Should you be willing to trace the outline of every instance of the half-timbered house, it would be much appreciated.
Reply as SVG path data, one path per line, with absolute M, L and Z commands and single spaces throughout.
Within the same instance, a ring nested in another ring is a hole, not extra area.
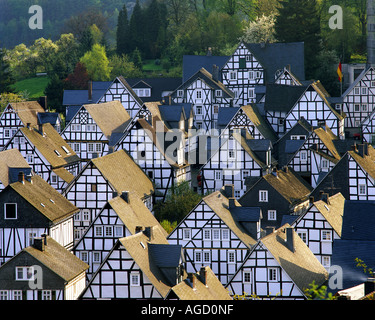
M 313 282 L 319 287 L 325 284 L 328 279 L 328 273 L 308 247 L 290 226 L 286 224 L 275 231 L 271 230 L 269 234 L 258 241 L 235 274 L 230 280 L 226 288 L 234 295 L 244 296 L 251 299 L 302 300 L 306 299 L 305 292 Z
M 105 257 L 113 247 L 119 238 L 125 237 L 129 236 L 153 226 L 159 225 L 159 223 L 140 198 L 139 196 L 125 191 L 123 194 L 109 200 L 96 217 L 76 244 L 73 249 L 74 254 L 82 260 L 91 266 L 87 271 L 87 279 L 91 279 L 92 274 L 97 270 Z M 167 234 L 162 227 L 161 230 L 166 238 Z
M 336 164 L 320 181 L 311 194 L 314 198 L 318 198 L 321 191 L 333 195 L 340 192 L 347 200 L 375 200 L 375 151 L 373 147 L 365 143 L 365 144 L 352 145 L 352 150 L 347 151 Z
M 320 193 L 320 198 L 315 201 L 312 197 L 309 208 L 303 213 L 297 217 L 295 221 L 291 224 L 297 234 L 306 244 L 322 265 L 328 270 L 331 266 L 333 247 L 333 243 L 335 239 L 341 239 L 345 199 L 340 193 L 330 196 L 324 193 Z
M 114 147 L 114 151 L 125 149 L 133 159 L 153 182 L 155 186 L 156 196 L 155 201 L 164 200 L 169 189 L 180 182 L 185 181 L 190 181 L 190 166 L 185 157 L 185 148 L 186 142 L 184 130 L 169 130 L 159 116 L 155 116 L 151 113 L 147 113 L 146 118 L 142 117 L 131 124 L 123 135 L 118 141 Z
M 120 101 L 123 106 L 130 116 L 130 117 L 134 117 L 137 113 L 143 104 L 143 101 L 138 97 L 124 77 L 120 76 L 115 79 L 102 96 L 97 103 L 101 103 L 115 101 Z
M 0 118 L 0 149 L 4 148 L 7 143 L 15 134 L 19 128 L 25 127 L 28 125 L 33 126 L 37 126 L 38 122 L 38 118 L 37 117 L 38 113 L 42 113 L 46 111 L 43 108 L 38 102 L 34 101 L 29 101 L 25 102 L 9 103 L 3 112 Z
M 229 135 L 227 138 L 223 134 L 219 137 L 223 140 L 219 148 L 201 168 L 202 182 L 201 190 L 202 194 L 219 190 L 226 184 L 233 184 L 236 199 L 240 197 L 245 193 L 245 179 L 248 177 L 260 177 L 268 171 L 271 167 L 272 162 L 271 155 L 272 143 L 268 140 L 254 140 L 246 130 L 242 130 Z
M 21 171 L 27 176 L 32 176 L 32 169 L 26 161 L 20 152 L 16 149 L 11 149 L 0 152 L 0 191 L 1 191 L 10 184 L 18 181 L 18 175 Z
M 219 81 L 218 72 L 211 74 L 206 69 L 202 68 L 180 86 L 170 95 L 171 97 L 172 103 L 191 103 L 193 106 L 194 115 L 195 119 L 194 124 L 197 129 L 209 130 L 216 127 L 216 124 L 220 107 L 231 107 L 232 105 L 233 93 L 229 90 Z
M 109 145 L 113 144 L 113 140 L 120 134 L 121 135 L 129 124 L 131 119 L 128 113 L 119 101 L 106 102 L 108 103 L 83 105 L 67 125 L 61 134 L 62 138 L 68 143 L 81 159 L 83 163 L 87 163 L 91 159 L 103 156 L 108 152 Z
M 286 85 L 293 86 L 291 85 L 301 86 L 302 84 L 298 78 L 297 77 L 297 76 L 292 73 L 289 67 L 284 67 L 284 69 L 277 72 L 276 75 L 276 79 L 274 83 L 277 84 L 282 85 Z
M 45 234 L 40 237 L 34 239 L 33 244 L 23 249 L 17 254 L 0 267 L 0 292 L 1 300 L 76 300 L 85 287 L 85 272 L 89 266 L 80 260 L 69 251 L 53 239 Z
M 361 124 L 361 130 L 363 142 L 368 143 L 374 146 L 375 144 L 375 121 L 374 117 L 375 111 L 374 109 L 369 115 Z
M 0 201 L 3 205 L 0 208 L 0 262 L 3 263 L 8 260 L 24 248 L 32 244 L 34 238 L 45 234 L 49 235 L 63 246 L 70 250 L 73 246 L 73 215 L 78 212 L 78 208 L 71 203 L 39 176 L 26 177 L 22 172 L 20 172 L 18 181 L 8 185 L 0 194 Z
M 79 239 L 100 211 L 107 203 L 111 199 L 121 194 L 126 191 L 140 198 L 146 207 L 152 210 L 153 206 L 153 199 L 154 187 L 151 180 L 124 150 L 120 150 L 111 154 L 98 158 L 92 159 L 65 189 L 62 194 L 70 201 L 80 209 L 79 213 L 75 215 L 74 224 L 75 241 Z
M 187 272 L 197 272 L 203 266 L 209 266 L 220 280 L 222 284 L 226 284 L 244 260 L 250 249 L 256 242 L 260 235 L 260 220 L 263 212 L 258 208 L 244 208 L 240 206 L 233 196 L 233 186 L 228 186 L 203 198 L 197 205 L 179 224 L 168 236 L 169 243 L 182 245 L 185 251 L 186 267 Z
M 374 111 L 374 107 L 375 99 L 374 101 L 375 87 L 375 70 L 372 65 L 364 70 L 355 80 L 347 90 L 342 95 L 340 103 L 337 103 L 337 109 L 341 109 L 347 116 L 345 120 L 345 127 L 350 128 L 355 128 L 360 129 L 361 123 Z
M 269 83 L 273 83 L 288 64 L 299 79 L 304 80 L 305 76 L 304 71 L 304 47 L 303 43 L 271 43 L 253 44 L 241 43 L 220 70 L 223 84 L 236 95 L 233 101 L 233 106 L 241 106 L 250 104 L 256 101 L 255 89 L 260 86 L 264 86 Z
M 262 228 L 269 226 L 276 227 L 280 227 L 283 215 L 287 215 L 293 213 L 300 212 L 308 203 L 309 196 L 313 189 L 311 187 L 308 183 L 290 168 L 285 167 L 281 170 L 274 168 L 272 173 L 263 176 L 248 188 L 245 194 L 239 199 L 239 203 L 244 207 L 260 207 L 263 213 Z
M 18 149 L 22 155 L 31 167 L 34 172 L 39 175 L 53 187 L 60 192 L 71 182 L 78 173 L 81 167 L 81 160 L 68 144 L 58 133 L 50 123 L 46 123 L 35 127 L 29 126 L 19 129 L 6 145 L 3 150 Z
M 170 291 L 171 287 L 182 281 L 186 276 L 184 268 L 184 258 L 181 245 L 177 245 L 169 244 L 159 226 L 155 226 L 127 237 L 120 238 L 106 257 L 100 267 L 96 272 L 79 298 L 84 300 L 99 299 L 164 299 Z

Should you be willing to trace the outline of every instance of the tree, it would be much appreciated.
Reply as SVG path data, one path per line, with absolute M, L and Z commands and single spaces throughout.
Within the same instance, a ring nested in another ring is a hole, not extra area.
M 244 29 L 244 33 L 242 37 L 240 37 L 240 41 L 247 43 L 255 43 L 276 42 L 275 33 L 275 23 L 276 19 L 274 15 L 267 16 L 263 15 L 259 17 L 254 21 L 248 22 Z
M 107 57 L 106 52 L 104 47 L 98 44 L 94 44 L 91 51 L 87 52 L 80 60 L 85 66 L 89 75 L 90 79 L 96 81 L 106 81 L 110 79 L 111 68 L 109 65 L 109 61 Z
M 62 79 L 60 79 L 58 75 L 55 74 L 50 77 L 50 79 L 49 83 L 45 89 L 44 93 L 48 98 L 49 103 L 49 107 L 58 111 L 59 112 L 64 112 L 62 104 L 64 87 L 64 83 Z
M 144 18 L 144 13 L 141 7 L 139 0 L 137 0 L 130 19 L 129 26 L 129 39 L 130 47 L 133 51 L 136 47 L 137 48 L 142 52 L 144 52 L 145 45 L 144 28 L 145 19 Z
M 165 201 L 156 203 L 154 207 L 155 217 L 160 221 L 167 220 L 172 223 L 176 221 L 178 223 L 197 205 L 202 198 L 202 196 L 192 190 L 192 189 L 187 181 L 184 181 L 175 186 L 173 185 L 169 191 Z
M 133 78 L 142 77 L 142 72 L 137 66 L 136 68 L 135 64 L 131 61 L 127 55 L 118 56 L 120 55 L 114 55 L 110 57 L 109 62 L 111 69 L 111 79 L 113 79 L 121 75 L 125 77 L 126 78 Z
M 306 77 L 310 79 L 314 78 L 316 68 L 318 67 L 318 63 L 317 56 L 321 50 L 320 23 L 320 16 L 319 14 L 316 0 L 279 0 L 280 6 L 275 24 L 276 38 L 278 41 L 285 42 L 304 42 L 305 46 L 305 69 Z
M 43 69 L 43 71 L 48 73 L 51 71 L 53 63 L 56 57 L 56 54 L 58 50 L 58 48 L 57 44 L 52 41 L 51 39 L 40 38 L 36 40 L 30 48 L 31 51 L 35 51 L 37 54 L 38 59 L 38 63 Z
M 119 13 L 116 34 L 117 48 L 116 50 L 118 55 L 127 54 L 130 52 L 129 49 L 129 29 L 128 14 L 127 9 L 125 4 L 122 9 Z
M 64 81 L 64 89 L 86 90 L 88 87 L 88 83 L 90 79 L 86 68 L 83 63 L 79 62 L 78 62 L 75 67 L 73 73 L 69 74 L 67 78 Z
M 11 87 L 13 83 L 14 84 L 15 81 L 13 77 L 11 72 L 10 65 L 6 58 L 6 53 L 5 49 L 1 48 L 0 49 L 0 94 L 3 93 L 9 93 L 14 91 Z
M 142 60 L 141 53 L 137 46 L 132 54 L 132 62 L 134 63 L 135 67 L 139 68 L 141 70 L 143 65 Z

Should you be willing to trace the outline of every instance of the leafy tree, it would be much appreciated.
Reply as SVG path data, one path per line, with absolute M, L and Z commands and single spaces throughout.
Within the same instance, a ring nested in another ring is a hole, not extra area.
M 141 53 L 137 46 L 132 54 L 132 61 L 137 68 L 142 69 L 142 64 L 143 66 L 142 60 Z
M 21 94 L 11 93 L 1 93 L 0 96 L 0 112 L 3 112 L 5 108 L 9 103 L 14 102 L 20 102 L 25 101 L 25 99 Z
M 91 80 L 98 81 L 106 81 L 110 79 L 111 68 L 109 65 L 109 61 L 107 57 L 106 52 L 104 47 L 98 44 L 94 44 L 91 51 L 87 52 L 79 61 L 84 64 Z
M 59 112 L 64 112 L 62 104 L 64 87 L 64 83 L 62 79 L 60 79 L 58 75 L 56 74 L 55 74 L 50 77 L 50 81 L 45 89 L 44 93 L 48 98 L 50 108 L 56 109 Z
M 331 294 L 333 293 L 327 293 L 327 286 L 317 286 L 314 280 L 309 286 L 309 288 L 305 289 L 305 296 L 306 296 L 308 300 L 333 300 L 337 299 Z
M 51 71 L 53 63 L 56 57 L 56 54 L 58 50 L 58 48 L 57 44 L 52 41 L 51 39 L 40 38 L 36 40 L 30 48 L 31 51 L 35 51 L 37 54 L 38 63 L 43 69 L 43 71 L 48 73 Z
M 164 220 L 160 222 L 160 225 L 165 229 L 168 234 L 169 234 L 176 228 L 177 224 L 177 222 L 176 221 L 172 223 L 171 222 L 167 220 Z
M 90 79 L 86 68 L 83 63 L 79 62 L 78 62 L 75 67 L 73 73 L 69 74 L 67 78 L 64 81 L 64 89 L 79 90 L 86 90 L 88 87 L 88 83 Z
M 317 57 L 321 49 L 320 24 L 320 18 L 316 0 L 279 0 L 280 6 L 275 24 L 276 35 L 276 39 L 282 42 L 305 42 L 305 65 L 306 77 L 311 80 L 315 75 L 314 73 L 319 64 Z
M 245 27 L 244 32 L 240 40 L 246 43 L 276 42 L 275 33 L 275 23 L 276 19 L 274 15 L 267 16 L 263 15 L 259 17 L 254 21 L 249 21 Z
M 141 7 L 139 0 L 137 0 L 130 19 L 129 26 L 129 40 L 130 46 L 133 50 L 138 47 L 140 51 L 144 51 L 145 46 L 144 27 L 145 20 L 144 17 L 144 13 Z
M 160 202 L 156 203 L 154 207 L 155 217 L 160 221 L 167 220 L 171 222 L 175 222 L 179 223 L 199 202 L 202 198 L 202 196 L 195 192 L 194 192 L 187 181 L 184 181 L 175 186 L 172 186 L 164 202 Z
M 110 57 L 109 62 L 111 69 L 111 79 L 113 79 L 121 75 L 125 77 L 126 78 L 131 78 L 142 77 L 142 72 L 137 66 L 136 68 L 135 64 L 131 61 L 127 55 L 118 56 L 120 55 L 114 55 Z
M 6 92 L 8 93 L 13 91 L 12 87 L 11 89 L 12 83 L 13 85 L 15 81 L 12 75 L 10 65 L 6 58 L 6 53 L 5 49 L 1 48 L 0 49 L 0 94 Z

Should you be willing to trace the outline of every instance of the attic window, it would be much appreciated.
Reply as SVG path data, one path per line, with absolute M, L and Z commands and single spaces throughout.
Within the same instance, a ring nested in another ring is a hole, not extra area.
M 42 203 L 39 204 L 43 207 L 44 207 L 46 206 Z
M 58 150 L 54 150 L 54 151 L 57 155 L 57 156 L 61 157 L 61 155 Z
M 142 243 L 144 242 L 140 242 L 140 243 L 144 250 L 146 248 L 144 244 Z
M 64 146 L 62 146 L 62 149 L 67 153 L 65 154 L 70 154 L 70 151 Z
M 54 200 L 50 199 L 50 202 L 54 204 L 55 203 Z
M 324 205 L 324 206 L 328 212 L 329 211 L 330 211 L 327 205 Z

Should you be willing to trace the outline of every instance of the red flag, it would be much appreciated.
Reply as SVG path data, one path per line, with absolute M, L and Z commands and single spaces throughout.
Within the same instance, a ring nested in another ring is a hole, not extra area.
M 342 83 L 343 75 L 342 70 L 342 66 L 341 61 L 340 61 L 337 71 L 340 83 L 341 81 Z

